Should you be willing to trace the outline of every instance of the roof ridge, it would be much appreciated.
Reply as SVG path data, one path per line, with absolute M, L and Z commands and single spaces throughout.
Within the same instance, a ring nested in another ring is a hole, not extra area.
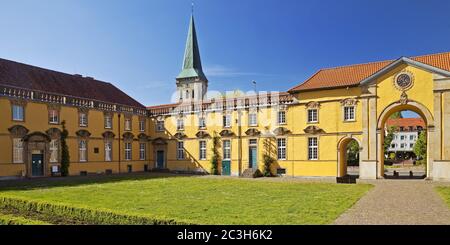
M 389 62 L 393 62 L 397 59 L 387 59 L 389 60 L 374 61 L 362 63 L 352 64 L 344 65 L 340 66 L 330 67 L 321 68 L 320 70 L 329 70 L 343 68 L 349 67 L 366 65 L 370 65 L 378 63 Z M 400 58 L 402 57 L 406 57 L 410 59 L 420 58 L 424 57 L 437 55 L 446 54 L 450 53 L 450 51 L 446 51 L 448 52 L 442 52 L 429 54 L 425 54 L 416 56 L 400 56 Z
M 300 84 L 296 85 L 293 87 L 287 90 L 290 91 L 296 89 L 296 88 L 305 84 L 308 82 L 314 77 L 322 71 L 324 70 L 322 68 L 317 71 L 303 82 Z
M 367 65 L 371 65 L 379 63 L 389 62 L 393 62 L 396 60 L 385 60 L 381 61 L 376 61 L 361 63 L 345 65 L 332 67 L 321 68 L 320 70 L 332 70 L 342 68 L 353 67 Z
M 72 74 L 65 72 L 54 70 L 51 69 L 38 66 L 20 62 L 2 58 L 0 58 L 0 61 L 11 62 L 20 65 L 47 71 L 57 73 L 68 76 L 77 77 L 77 75 L 81 75 L 81 78 L 85 78 L 84 79 L 103 83 L 108 84 L 112 84 L 112 83 L 99 80 L 93 77 L 87 76 L 83 76 L 80 74 Z

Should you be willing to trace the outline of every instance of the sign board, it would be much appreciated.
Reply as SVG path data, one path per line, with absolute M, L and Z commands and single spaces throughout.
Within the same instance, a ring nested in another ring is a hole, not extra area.
M 56 173 L 59 172 L 59 166 L 55 165 L 51 167 L 51 169 L 52 173 Z

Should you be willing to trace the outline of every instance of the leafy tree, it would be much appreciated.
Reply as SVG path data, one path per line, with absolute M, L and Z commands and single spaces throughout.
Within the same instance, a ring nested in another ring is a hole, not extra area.
M 384 150 L 386 153 L 391 144 L 393 139 L 394 139 L 395 132 L 397 131 L 397 127 L 393 126 L 392 126 L 387 129 L 387 133 L 384 138 Z
M 220 145 L 220 137 L 216 134 L 218 133 L 214 132 L 213 139 L 213 145 L 212 149 L 213 155 L 211 159 L 211 173 L 214 175 L 218 175 L 219 173 L 219 169 L 218 169 L 220 158 L 220 154 L 218 150 L 218 148 Z
M 69 175 L 70 157 L 70 156 L 66 139 L 68 136 L 68 132 L 65 126 L 66 122 L 64 121 L 62 121 L 62 129 L 63 129 L 61 133 L 61 175 L 63 176 L 67 176 Z
M 396 119 L 403 118 L 402 114 L 400 113 L 402 112 L 397 112 L 393 113 L 390 117 L 392 119 Z
M 422 132 L 420 132 L 419 136 L 413 148 L 413 151 L 415 154 L 420 160 L 420 164 L 426 163 L 427 147 L 427 143 L 426 134 L 423 130 Z
M 356 140 L 352 140 L 347 146 L 347 162 L 353 164 L 351 165 L 356 165 L 359 161 L 359 154 L 360 148 L 358 143 Z

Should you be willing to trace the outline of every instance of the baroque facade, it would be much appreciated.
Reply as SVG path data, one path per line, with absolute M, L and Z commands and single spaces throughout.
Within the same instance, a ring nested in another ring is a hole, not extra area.
M 216 149 L 219 153 L 219 174 L 240 176 L 247 171 L 263 170 L 265 155 L 276 159 L 270 171 L 290 176 L 325 177 L 333 178 L 346 176 L 346 145 L 355 139 L 360 145 L 360 179 L 383 179 L 384 167 L 383 136 L 386 121 L 392 113 L 404 110 L 414 111 L 424 118 L 428 141 L 427 178 L 437 180 L 450 180 L 450 52 L 332 68 L 321 69 L 304 82 L 285 92 L 261 93 L 257 95 L 231 98 L 206 99 L 208 81 L 202 69 L 194 22 L 191 18 L 182 71 L 176 79 L 179 100 L 173 104 L 145 107 L 109 83 L 78 75 L 71 75 L 0 59 L 0 112 L 3 116 L 0 121 L 0 177 L 39 177 L 57 174 L 61 155 L 60 137 L 63 120 L 69 133 L 67 140 L 71 158 L 70 175 L 116 173 L 161 170 L 210 173 L 213 143 L 217 141 Z

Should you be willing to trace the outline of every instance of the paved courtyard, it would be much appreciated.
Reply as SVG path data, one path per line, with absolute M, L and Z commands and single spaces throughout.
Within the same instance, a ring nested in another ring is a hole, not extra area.
M 378 180 L 370 183 L 376 185 L 373 189 L 356 203 L 353 207 L 348 210 L 337 219 L 333 224 L 346 225 L 356 225 L 365 224 L 370 225 L 385 224 L 402 225 L 400 224 L 411 225 L 434 224 L 450 224 L 450 210 L 434 189 L 437 184 L 432 182 L 421 180 Z

